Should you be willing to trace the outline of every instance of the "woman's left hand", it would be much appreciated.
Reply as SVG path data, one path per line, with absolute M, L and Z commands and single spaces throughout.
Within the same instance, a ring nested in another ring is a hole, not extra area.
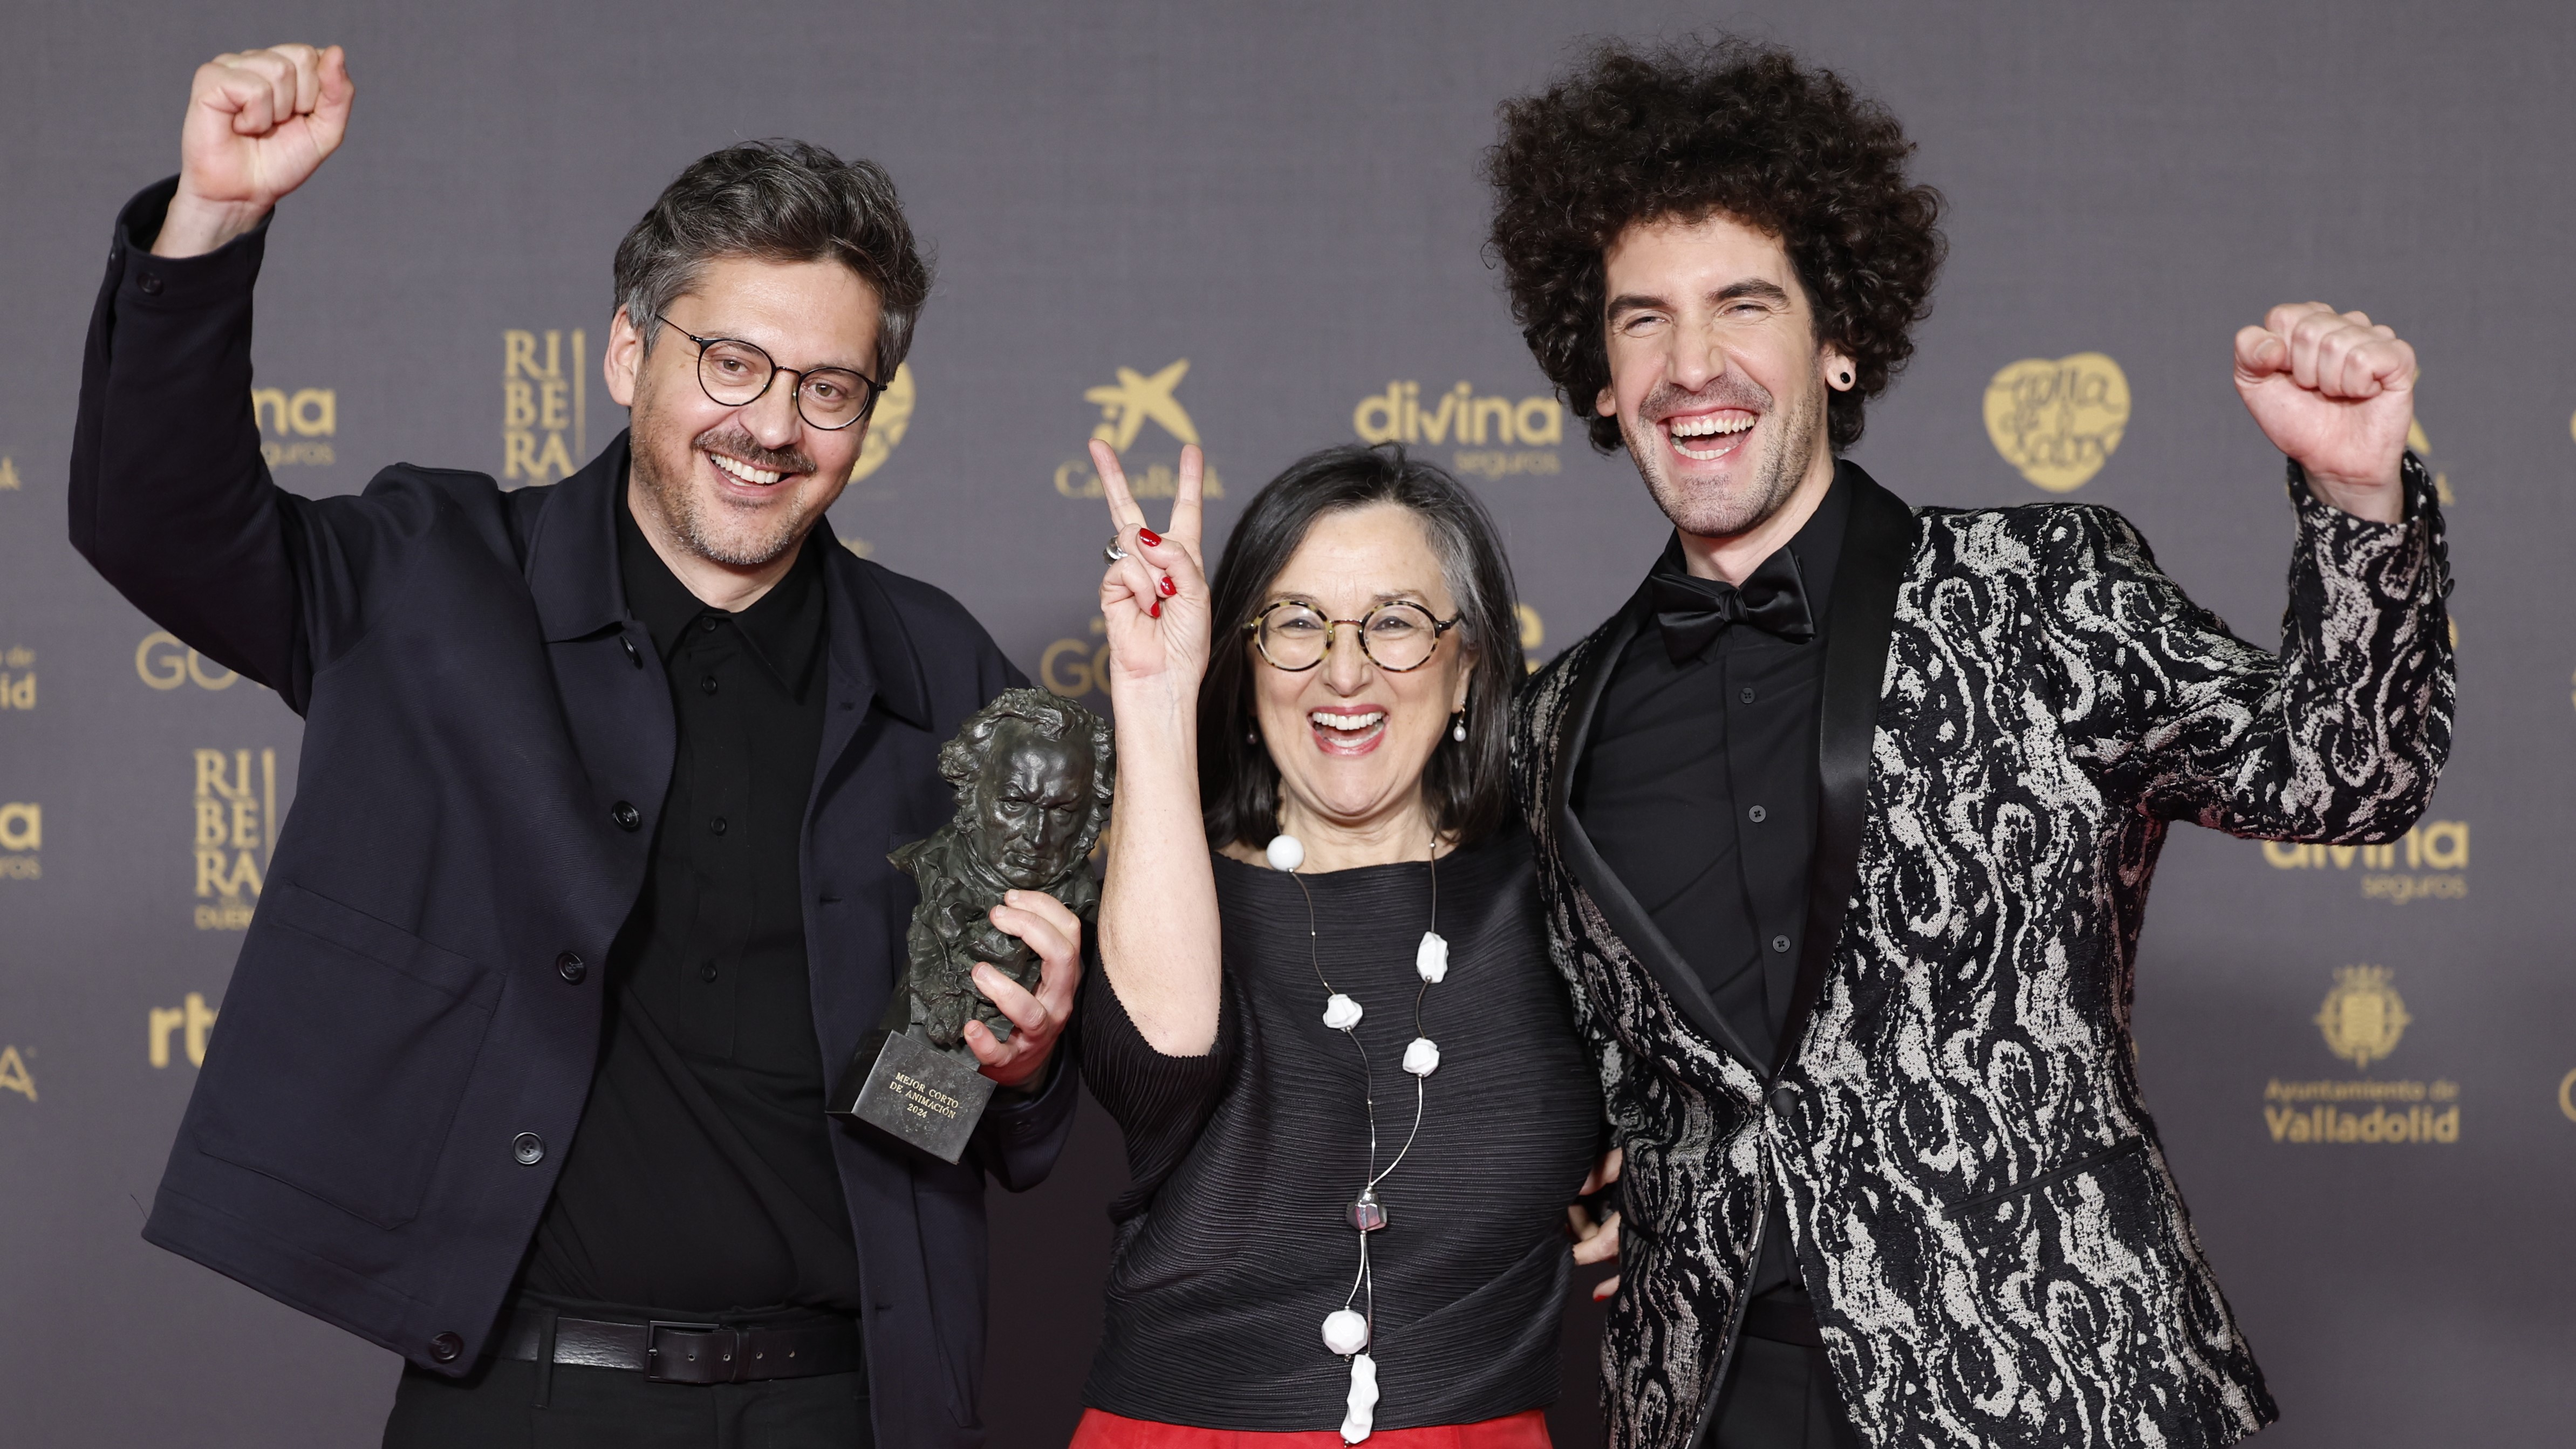
M 1595 1221 L 1580 1201 L 1567 1209 L 1570 1228 L 1576 1240 L 1572 1251 L 1575 1263 L 1586 1266 L 1615 1260 L 1619 1255 L 1620 1213 L 1614 1209 Z M 1602 1158 L 1582 1184 L 1578 1197 L 1591 1197 L 1619 1179 L 1624 1154 L 1615 1146 Z M 1616 1292 L 1621 1278 L 1615 1274 L 1594 1286 L 1591 1296 L 1594 1301 L 1606 1300 Z

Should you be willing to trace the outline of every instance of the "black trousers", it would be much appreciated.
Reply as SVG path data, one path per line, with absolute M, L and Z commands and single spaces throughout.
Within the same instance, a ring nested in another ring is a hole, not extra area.
M 1842 1414 L 1824 1349 L 1745 1335 L 1739 1338 L 1711 1425 L 1702 1442 L 1704 1449 L 1862 1449 L 1861 1441 Z
M 540 1402 L 538 1364 L 488 1360 L 463 1379 L 451 1380 L 406 1365 L 384 1435 L 384 1449 L 873 1449 L 865 1373 L 859 1372 L 741 1384 L 695 1385 L 650 1382 L 638 1371 L 553 1365 Z

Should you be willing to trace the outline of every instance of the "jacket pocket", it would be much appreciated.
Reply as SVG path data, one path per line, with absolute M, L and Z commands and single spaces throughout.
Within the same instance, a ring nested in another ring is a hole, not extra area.
M 1946 1211 L 1953 1219 L 1988 1208 L 2088 1172 L 2102 1171 L 2144 1151 L 2144 1138 L 2131 1137 L 2015 1183 L 1950 1203 Z
M 272 881 L 252 924 L 204 1066 L 196 1140 L 207 1154 L 283 1182 L 382 1228 L 398 1227 L 418 1215 L 501 990 L 500 975 L 389 924 L 284 881 Z

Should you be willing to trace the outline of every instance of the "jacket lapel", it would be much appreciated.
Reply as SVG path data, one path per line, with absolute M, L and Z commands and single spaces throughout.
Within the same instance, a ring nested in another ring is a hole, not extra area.
M 1556 732 L 1560 744 L 1549 775 L 1548 808 L 1560 855 L 1616 935 L 1677 1004 L 1693 1026 L 1758 1073 L 1762 1067 L 1759 1058 L 1722 1018 L 1700 979 L 1599 855 L 1570 806 L 1571 781 L 1583 758 L 1598 706 L 1620 657 L 1641 626 L 1642 612 L 1631 602 L 1593 636 L 1591 652 L 1579 661 Z
M 921 730 L 933 728 L 927 686 L 895 605 L 870 572 L 870 567 L 840 545 L 826 518 L 818 521 L 804 546 L 825 549 L 827 685 L 824 728 L 816 763 L 813 798 L 817 800 L 865 721 L 872 704 L 881 704 L 893 715 Z
M 1872 748 L 1898 591 L 1911 565 L 1917 524 L 1909 506 L 1848 461 L 1839 464 L 1853 497 L 1830 599 L 1818 745 L 1819 799 L 1816 840 L 1809 875 L 1807 928 L 1787 1022 L 1778 1042 L 1773 1077 L 1793 1058 L 1822 988 L 1857 881 L 1857 866 L 1866 812 Z

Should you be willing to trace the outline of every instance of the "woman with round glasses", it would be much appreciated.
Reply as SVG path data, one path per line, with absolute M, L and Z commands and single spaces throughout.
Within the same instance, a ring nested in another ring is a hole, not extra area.
M 1212 578 L 1202 575 L 1198 453 L 1186 449 L 1168 533 L 1148 529 L 1112 454 L 1093 445 L 1116 528 L 1102 589 L 1118 740 L 1117 800 L 1097 942 L 1081 1008 L 1085 1081 L 1124 1129 L 1133 1185 L 1111 1208 L 1117 1226 L 1103 1336 L 1075 1449 L 1202 1449 L 1258 1443 L 1523 1449 L 1548 1443 L 1543 1409 L 1555 1396 L 1569 1205 L 1585 1192 L 1605 1135 L 1598 1087 L 1545 947 L 1528 841 L 1510 815 L 1506 770 L 1508 701 L 1524 671 L 1510 577 L 1490 518 L 1461 485 L 1395 447 L 1330 449 L 1297 462 L 1253 499 Z M 1607 1257 L 1616 1234 L 1578 1217 L 1583 1261 Z

